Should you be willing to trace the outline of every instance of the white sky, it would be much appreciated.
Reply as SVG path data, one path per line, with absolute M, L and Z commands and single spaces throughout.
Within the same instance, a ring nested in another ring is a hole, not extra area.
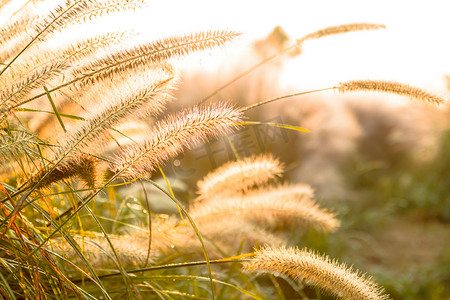
M 433 90 L 446 97 L 444 76 L 450 74 L 450 0 L 405 1 L 399 0 L 358 1 L 354 0 L 334 1 L 279 0 L 275 1 L 251 1 L 243 0 L 213 1 L 192 0 L 186 1 L 165 0 L 152 2 L 144 17 L 146 33 L 162 35 L 211 29 L 233 29 L 244 33 L 241 44 L 256 38 L 261 38 L 268 34 L 276 25 L 281 25 L 291 38 L 295 39 L 325 27 L 357 22 L 383 24 L 387 25 L 387 30 L 343 34 L 309 42 L 305 45 L 303 54 L 287 66 L 285 76 L 281 79 L 285 85 L 299 85 L 309 87 L 320 87 L 329 86 L 340 81 L 355 79 L 375 79 L 396 80 Z
M 249 44 L 252 40 L 266 36 L 276 26 L 280 24 L 293 40 L 307 34 L 325 27 L 357 22 L 385 24 L 388 30 L 368 31 L 339 35 L 311 41 L 304 45 L 304 52 L 287 66 L 284 75 L 281 80 L 284 85 L 311 88 L 319 88 L 333 85 L 338 82 L 354 79 L 376 79 L 395 80 L 423 87 L 443 96 L 448 96 L 445 86 L 444 76 L 450 74 L 450 0 L 380 0 L 376 1 L 354 0 L 275 0 L 271 1 L 229 0 L 225 1 L 201 0 L 148 0 L 149 7 L 140 13 L 125 20 L 114 17 L 107 22 L 99 22 L 96 26 L 111 29 L 116 27 L 123 28 L 135 25 L 151 38 L 156 38 L 174 34 L 187 33 L 200 30 L 219 29 L 230 29 L 243 32 L 243 37 L 237 42 L 221 51 L 213 53 L 213 58 L 196 62 L 204 67 L 214 63 L 214 58 L 219 59 L 235 53 L 244 45 Z

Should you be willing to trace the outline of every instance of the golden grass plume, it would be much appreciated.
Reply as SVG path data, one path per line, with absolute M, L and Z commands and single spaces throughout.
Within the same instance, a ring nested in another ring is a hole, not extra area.
M 34 186 L 37 184 L 39 189 L 44 189 L 48 187 L 53 183 L 54 183 L 71 178 L 79 178 L 86 186 L 91 188 L 98 187 L 104 179 L 104 171 L 99 164 L 97 159 L 89 155 L 82 154 L 71 158 L 61 163 L 53 169 L 46 176 L 47 170 L 42 170 L 33 176 L 31 178 L 28 183 L 29 186 Z
M 157 113 L 162 109 L 170 97 L 168 94 L 171 89 L 173 77 L 169 77 L 156 82 L 138 86 L 133 89 L 131 87 L 122 91 L 115 95 L 111 94 L 111 100 L 112 104 L 100 105 L 97 110 L 90 116 L 77 128 L 76 128 L 65 137 L 62 143 L 62 147 L 58 151 L 57 157 L 63 156 L 99 141 L 104 139 L 108 129 L 124 120 L 128 116 L 138 113 L 138 111 L 142 112 Z
M 295 229 L 313 227 L 327 232 L 335 230 L 340 224 L 333 213 L 319 207 L 319 205 L 312 199 L 312 195 L 309 189 L 304 190 L 303 186 L 299 187 L 294 187 L 283 186 L 270 189 L 263 188 L 245 195 L 230 197 L 216 198 L 210 201 L 196 203 L 190 211 L 192 217 L 196 220 L 202 220 L 226 218 L 230 223 L 240 221 L 248 221 L 272 230 L 287 228 Z
M 256 255 L 250 262 L 244 263 L 244 269 L 251 271 L 280 274 L 284 274 L 295 279 L 302 279 L 306 284 L 315 286 L 336 296 L 350 299 L 361 300 L 384 300 L 390 298 L 384 294 L 384 289 L 373 283 L 369 277 L 342 264 L 306 249 L 299 250 L 298 248 L 275 248 L 267 246 L 256 251 Z
M 316 39 L 331 35 L 357 31 L 368 30 L 386 29 L 386 26 L 382 24 L 360 23 L 350 23 L 341 25 L 328 27 L 309 34 L 299 40 L 304 41 L 310 39 Z
M 144 65 L 161 63 L 169 59 L 183 56 L 194 52 L 201 51 L 224 45 L 225 43 L 230 41 L 239 35 L 239 33 L 228 31 L 208 31 L 177 37 L 169 37 L 150 43 L 135 46 L 129 49 L 120 50 L 105 57 L 94 61 L 73 70 L 73 77 L 75 81 L 81 81 L 77 84 L 83 86 L 106 78 L 113 77 L 117 74 L 126 70 L 132 70 Z
M 341 82 L 337 88 L 340 92 L 367 91 L 373 91 L 391 93 L 412 98 L 417 100 L 434 104 L 440 104 L 445 103 L 444 99 L 438 96 L 434 95 L 419 88 L 411 86 L 407 84 L 390 81 L 374 80 L 353 80 L 355 81 Z
M 120 177 L 129 179 L 134 178 L 150 173 L 159 165 L 180 153 L 184 147 L 188 147 L 200 141 L 204 141 L 209 137 L 214 137 L 228 133 L 242 120 L 242 113 L 240 109 L 235 109 L 228 105 L 219 103 L 211 106 L 197 106 L 167 117 L 165 121 L 157 123 L 154 130 L 146 141 L 141 145 L 131 146 L 125 149 L 121 155 L 116 156 L 112 164 L 112 169 L 121 173 Z
M 283 171 L 283 167 L 281 163 L 271 155 L 267 154 L 262 155 L 247 157 L 237 161 L 227 163 L 205 176 L 197 185 L 198 189 L 199 199 L 207 199 L 222 195 L 239 194 L 247 191 L 253 187 L 264 184 L 280 175 Z

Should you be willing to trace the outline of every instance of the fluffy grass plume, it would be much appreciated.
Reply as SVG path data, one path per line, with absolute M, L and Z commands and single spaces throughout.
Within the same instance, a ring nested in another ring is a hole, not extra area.
M 237 161 L 227 163 L 217 169 L 198 182 L 197 186 L 198 186 L 199 199 L 206 199 L 225 194 L 227 195 L 245 192 L 255 186 L 261 185 L 266 183 L 270 180 L 280 176 L 283 171 L 283 167 L 281 163 L 270 155 L 265 154 L 263 155 L 247 157 Z
M 105 1 L 97 0 L 66 0 L 63 4 L 59 5 L 41 21 L 35 25 L 35 36 L 32 40 L 42 40 L 46 38 L 51 34 L 65 29 L 70 26 L 75 25 L 82 24 L 92 19 L 111 14 L 115 12 L 127 10 L 135 10 L 135 9 L 143 6 L 144 2 L 143 0 L 109 0 Z
M 4 45 L 21 35 L 23 32 L 24 27 L 32 23 L 35 18 L 27 15 L 25 15 L 18 18 L 7 23 L 0 28 L 0 45 Z
M 56 62 L 41 67 L 37 69 L 27 76 L 28 77 L 21 78 L 16 82 L 12 84 L 8 87 L 2 87 L 1 82 L 0 85 L 3 89 L 0 93 L 0 110 L 9 110 L 13 104 L 17 104 L 22 98 L 28 95 L 34 89 L 45 85 L 48 81 L 61 74 L 63 70 L 67 69 L 69 67 L 64 63 Z
M 344 264 L 339 263 L 326 257 L 316 254 L 309 250 L 305 249 L 300 250 L 296 248 L 275 248 L 267 246 L 257 251 L 255 257 L 249 262 L 244 264 L 244 269 L 251 271 L 280 274 L 284 274 L 295 279 L 302 279 L 306 284 L 318 287 L 338 297 L 359 300 L 384 300 L 390 298 L 385 294 L 383 289 L 374 283 L 365 275 L 348 267 Z
M 169 59 L 186 55 L 194 52 L 201 51 L 224 45 L 225 43 L 230 41 L 240 34 L 230 31 L 209 31 L 207 32 L 201 32 L 179 37 L 169 37 L 150 43 L 135 46 L 129 49 L 121 50 L 111 54 L 104 58 L 99 59 L 79 68 L 74 69 L 73 76 L 75 81 L 79 81 L 82 86 L 86 84 L 112 77 L 116 74 L 127 70 L 131 70 L 147 64 L 153 64 L 163 62 Z
M 57 47 L 50 50 L 43 50 L 31 51 L 24 56 L 20 63 L 14 65 L 12 74 L 7 73 L 2 76 L 3 77 L 8 74 L 11 78 L 7 78 L 4 82 L 11 82 L 15 77 L 26 78 L 33 71 L 41 67 L 59 62 L 60 63 L 64 63 L 72 66 L 78 63 L 82 63 L 84 59 L 87 60 L 99 50 L 116 45 L 126 40 L 134 34 L 131 32 L 119 32 L 108 33 L 86 38 L 72 42 L 66 46 Z
M 41 179 L 45 175 L 47 171 L 43 170 L 34 175 L 30 180 L 28 184 L 29 186 L 33 186 L 38 183 L 39 183 L 38 189 L 48 188 L 51 184 L 67 179 L 77 177 L 87 186 L 91 188 L 98 186 L 103 181 L 104 175 L 102 170 L 99 165 L 97 159 L 89 155 L 83 154 L 69 159 L 61 163 L 55 168 L 42 180 Z
M 203 236 L 205 240 L 210 257 L 217 258 L 222 258 L 225 256 L 231 256 L 235 254 L 237 249 L 242 249 L 243 252 L 252 252 L 253 247 L 262 245 L 281 246 L 285 245 L 286 241 L 284 234 L 276 233 L 270 231 L 256 224 L 253 224 L 242 219 L 233 223 L 228 219 L 215 216 L 215 218 L 199 218 L 194 220 Z M 202 248 L 194 231 L 190 230 L 186 235 L 186 228 L 181 224 L 178 225 L 180 234 L 179 238 L 172 241 L 176 251 L 188 254 L 195 254 L 200 257 L 203 256 Z M 172 250 L 169 246 L 165 252 L 168 255 Z M 220 239 L 216 238 L 220 235 Z
M 316 39 L 331 35 L 357 31 L 368 30 L 384 29 L 387 27 L 381 24 L 359 23 L 351 23 L 337 26 L 333 26 L 325 28 L 309 34 L 302 38 L 300 41 L 304 41 L 310 39 Z
M 110 100 L 112 104 L 101 107 L 89 117 L 80 126 L 69 133 L 62 144 L 63 148 L 59 149 L 57 157 L 60 157 L 76 150 L 79 150 L 93 143 L 102 139 L 106 134 L 108 129 L 118 124 L 128 116 L 134 114 L 138 114 L 138 110 L 147 111 L 150 113 L 155 113 L 159 112 L 170 98 L 168 94 L 171 88 L 171 83 L 173 76 L 151 84 L 137 85 L 134 90 L 130 85 L 127 89 L 118 90 L 116 95 L 112 94 Z
M 170 116 L 164 121 L 157 123 L 149 138 L 141 145 L 131 146 L 124 150 L 124 153 L 115 158 L 112 167 L 116 172 L 121 172 L 121 177 L 130 179 L 138 177 L 151 172 L 159 165 L 180 153 L 184 147 L 188 147 L 193 144 L 199 141 L 204 141 L 209 137 L 213 137 L 228 133 L 242 120 L 242 114 L 241 110 L 233 108 L 228 105 L 222 104 L 215 104 L 215 105 L 200 107 L 195 107 Z
M 292 229 L 314 227 L 327 232 L 335 230 L 340 224 L 333 213 L 321 208 L 312 198 L 312 194 L 308 192 L 303 193 L 292 188 L 282 187 L 267 190 L 263 188 L 245 195 L 230 197 L 216 198 L 212 201 L 200 202 L 193 206 L 190 211 L 192 217 L 197 220 L 206 219 L 213 219 L 228 218 L 230 223 L 245 220 L 269 229 L 291 228 Z
M 436 96 L 416 87 L 401 83 L 389 81 L 373 80 L 353 80 L 355 81 L 344 82 L 339 84 L 338 89 L 341 92 L 366 91 L 373 91 L 391 93 L 412 98 L 417 100 L 434 104 L 441 104 L 445 102 L 443 98 Z

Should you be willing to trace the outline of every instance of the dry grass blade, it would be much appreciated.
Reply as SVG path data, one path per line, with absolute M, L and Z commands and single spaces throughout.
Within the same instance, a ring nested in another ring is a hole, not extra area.
M 31 134 L 21 131 L 16 131 L 9 134 L 3 133 L 0 132 L 0 156 L 5 162 L 15 156 L 14 154 L 25 153 L 27 152 L 26 148 L 28 148 L 30 143 L 33 142 L 33 138 Z
M 301 250 L 293 248 L 279 248 L 265 247 L 256 251 L 256 256 L 249 262 L 244 264 L 244 269 L 251 271 L 264 272 L 287 275 L 295 279 L 302 279 L 306 284 L 316 286 L 339 297 L 358 300 L 385 300 L 390 298 L 384 294 L 384 290 L 371 281 L 371 279 L 357 271 L 352 270 L 343 264 L 333 261 L 328 258 L 314 253 L 306 249 Z
M 353 81 L 345 82 L 339 84 L 338 88 L 340 92 L 367 91 L 371 91 L 391 93 L 409 97 L 417 100 L 434 104 L 440 104 L 445 103 L 444 99 L 435 95 L 429 93 L 421 89 L 405 84 L 396 82 L 388 81 L 366 80 L 355 80 Z
M 240 110 L 232 108 L 229 105 L 217 104 L 206 107 L 195 107 L 170 116 L 164 121 L 156 124 L 155 128 L 149 139 L 142 145 L 129 147 L 120 155 L 115 158 L 112 167 L 116 172 L 121 172 L 120 177 L 130 179 L 142 176 L 151 172 L 159 165 L 180 153 L 183 149 L 199 141 L 204 141 L 209 137 L 218 136 L 230 132 L 242 118 L 242 114 Z
M 262 155 L 256 156 L 248 157 L 238 161 L 225 164 L 205 177 L 197 184 L 198 188 L 199 198 L 204 199 L 212 198 L 216 196 L 233 194 L 246 192 L 252 187 L 264 184 L 273 179 L 281 175 L 283 171 L 283 167 L 281 163 L 270 155 Z

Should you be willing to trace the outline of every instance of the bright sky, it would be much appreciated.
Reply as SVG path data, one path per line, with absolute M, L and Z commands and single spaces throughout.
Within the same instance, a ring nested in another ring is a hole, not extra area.
M 383 24 L 387 25 L 387 30 L 353 33 L 334 36 L 308 42 L 305 46 L 303 54 L 287 65 L 281 80 L 283 85 L 317 88 L 333 85 L 338 82 L 354 79 L 375 79 L 396 80 L 425 88 L 447 97 L 444 76 L 450 74 L 450 0 L 369 0 L 317 0 L 313 1 L 289 0 L 258 1 L 242 0 L 212 1 L 202 0 L 148 0 L 149 7 L 138 15 L 119 22 L 115 17 L 106 22 L 101 22 L 97 26 L 109 29 L 126 27 L 135 25 L 151 38 L 156 38 L 174 34 L 187 33 L 200 30 L 219 29 L 230 29 L 242 32 L 243 36 L 239 41 L 221 51 L 213 52 L 213 57 L 209 60 L 204 58 L 200 63 L 205 67 L 215 63 L 214 58 L 220 59 L 233 54 L 256 39 L 265 37 L 276 25 L 281 25 L 293 40 L 325 27 L 357 22 Z
M 305 43 L 304 53 L 286 67 L 285 76 L 281 79 L 285 85 L 298 85 L 310 87 L 320 87 L 332 85 L 340 81 L 355 79 L 377 79 L 396 80 L 430 89 L 446 96 L 444 75 L 450 75 L 450 0 L 407 1 L 394 0 L 363 1 L 359 0 L 329 1 L 302 1 L 298 0 L 256 1 L 237 0 L 219 1 L 207 1 L 195 0 L 185 1 L 166 0 L 151 2 L 145 19 L 147 32 L 152 33 L 156 32 L 161 35 L 207 29 L 234 29 L 244 33 L 241 44 L 256 38 L 261 38 L 268 34 L 276 25 L 281 25 L 292 39 L 296 39 L 324 27 L 357 22 L 383 24 L 387 25 L 387 30 L 354 33 L 339 35 Z

